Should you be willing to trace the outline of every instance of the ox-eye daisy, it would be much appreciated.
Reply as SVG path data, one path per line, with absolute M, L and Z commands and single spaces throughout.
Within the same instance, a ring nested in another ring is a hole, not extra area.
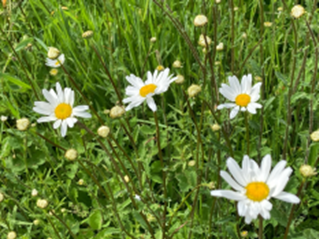
M 256 162 L 245 155 L 242 164 L 242 168 L 240 168 L 236 161 L 231 158 L 227 158 L 227 166 L 232 176 L 232 177 L 225 171 L 220 172 L 221 177 L 236 191 L 228 190 L 215 190 L 211 191 L 211 196 L 224 197 L 228 199 L 238 201 L 238 215 L 245 217 L 245 222 L 248 224 L 260 214 L 265 219 L 270 219 L 270 210 L 272 209 L 272 205 L 269 201 L 271 197 L 287 202 L 296 204 L 300 202 L 300 199 L 294 195 L 283 191 L 289 179 L 290 174 L 292 173 L 292 169 L 289 167 L 285 168 L 287 162 L 283 160 L 278 163 L 270 173 L 271 165 L 271 156 L 267 155 L 262 159 L 261 167 L 258 166 Z
M 46 58 L 46 62 L 45 64 L 50 67 L 56 68 L 61 66 L 61 64 L 62 66 L 65 60 L 65 58 L 64 54 L 61 54 L 58 58 L 53 60 L 49 58 Z
M 149 107 L 154 113 L 158 109 L 154 101 L 153 96 L 167 91 L 171 83 L 175 81 L 177 77 L 172 78 L 172 75 L 169 76 L 169 68 L 167 68 L 158 74 L 157 69 L 152 76 L 151 72 L 147 72 L 147 80 L 144 82 L 138 77 L 132 74 L 126 77 L 127 81 L 132 85 L 126 88 L 126 95 L 129 96 L 122 101 L 125 103 L 129 103 L 125 110 L 127 111 L 142 104 L 146 100 Z
M 35 107 L 32 109 L 36 112 L 47 116 L 42 117 L 37 120 L 38 123 L 55 121 L 52 128 L 56 129 L 61 126 L 61 134 L 63 138 L 67 132 L 67 127 L 73 128 L 74 124 L 78 121 L 74 116 L 85 118 L 91 118 L 91 114 L 85 111 L 90 108 L 86 105 L 82 105 L 73 107 L 74 101 L 74 91 L 69 88 L 64 88 L 64 92 L 59 83 L 56 83 L 56 93 L 52 88 L 49 92 L 45 89 L 42 90 L 44 96 L 48 102 L 38 101 L 35 102 Z
M 260 97 L 260 88 L 262 83 L 257 83 L 252 88 L 252 74 L 247 74 L 249 75 L 244 75 L 240 84 L 236 76 L 232 76 L 228 77 L 229 82 L 230 86 L 223 84 L 219 91 L 223 96 L 234 103 L 227 103 L 219 105 L 217 109 L 229 108 L 233 108 L 230 113 L 230 119 L 232 119 L 238 114 L 239 110 L 244 111 L 249 110 L 247 111 L 253 114 L 256 114 L 256 108 L 260 108 L 263 106 L 256 102 Z

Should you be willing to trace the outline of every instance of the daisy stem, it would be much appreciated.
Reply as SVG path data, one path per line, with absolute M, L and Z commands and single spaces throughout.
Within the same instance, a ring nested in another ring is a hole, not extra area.
M 248 156 L 249 154 L 249 150 L 250 146 L 249 139 L 249 130 L 248 117 L 248 113 L 246 110 L 245 115 L 245 120 L 246 134 L 247 148 L 246 152 Z
M 234 50 L 234 45 L 235 35 L 234 31 L 235 25 L 234 20 L 235 16 L 234 9 L 234 4 L 233 0 L 232 0 L 228 3 L 230 3 L 231 15 L 231 71 L 234 75 L 235 71 L 234 73 L 234 57 L 235 59 Z
M 46 217 L 53 229 L 55 233 L 58 237 L 60 239 L 62 239 L 59 233 L 54 225 L 50 219 L 50 218 L 47 214 Z
M 54 213 L 54 210 L 49 211 L 52 212 L 50 213 L 54 215 L 53 216 L 59 220 L 64 226 L 65 227 L 66 227 L 73 239 L 76 239 L 77 238 L 73 233 L 69 226 L 58 216 Z
M 163 157 L 160 144 L 160 133 L 158 121 L 157 115 L 156 111 L 152 113 L 154 113 L 154 117 L 156 128 L 156 140 L 158 148 L 158 151 L 159 157 L 161 161 L 162 172 L 163 182 L 163 188 L 165 201 L 164 204 L 163 223 L 163 239 L 166 238 L 166 228 L 165 230 L 166 218 L 167 204 L 166 199 L 167 199 L 166 180 L 166 173 L 165 173 Z
M 259 233 L 258 238 L 258 239 L 262 239 L 263 237 L 263 219 L 259 214 L 259 228 L 258 235 Z
M 283 239 L 286 239 L 288 235 L 291 222 L 293 217 L 294 211 L 295 208 L 297 204 L 293 204 L 291 209 L 288 221 L 285 232 Z M 300 186 L 296 195 L 298 197 L 299 197 L 303 188 L 305 181 L 303 180 Z

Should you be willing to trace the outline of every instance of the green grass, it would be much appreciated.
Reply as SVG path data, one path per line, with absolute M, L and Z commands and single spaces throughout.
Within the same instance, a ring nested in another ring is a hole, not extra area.
M 319 144 L 311 141 L 309 135 L 318 128 L 317 65 L 315 44 L 318 44 L 319 23 L 318 12 L 313 0 L 298 1 L 306 8 L 307 13 L 299 19 L 293 19 L 289 13 L 295 2 L 290 0 L 245 1 L 241 0 L 223 1 L 219 4 L 209 1 L 95 0 L 59 1 L 40 0 L 18 1 L 6 0 L 6 7 L 0 8 L 0 48 L 0 114 L 10 117 L 6 122 L 1 122 L 0 147 L 0 192 L 5 196 L 0 205 L 0 239 L 6 239 L 9 231 L 15 231 L 20 239 L 65 238 L 89 239 L 94 238 L 239 238 L 238 231 L 248 231 L 250 238 L 258 238 L 258 219 L 247 226 L 242 218 L 236 218 L 236 204 L 232 201 L 210 196 L 209 182 L 215 182 L 217 189 L 231 189 L 219 175 L 219 170 L 226 170 L 226 159 L 232 155 L 239 164 L 249 148 L 249 156 L 259 163 L 265 154 L 271 154 L 274 164 L 285 158 L 294 171 L 284 191 L 296 194 L 303 179 L 298 169 L 304 162 L 316 168 Z M 90 104 L 96 111 L 99 119 L 91 109 L 92 119 L 80 119 L 95 135 L 77 125 L 62 139 L 59 130 L 54 130 L 51 123 L 36 124 L 25 131 L 16 130 L 16 119 L 27 117 L 33 124 L 41 116 L 32 110 L 35 101 L 44 100 L 41 90 L 53 88 L 56 82 L 75 91 L 75 105 Z M 173 83 L 167 92 L 154 98 L 158 107 L 159 135 L 153 114 L 146 104 L 133 109 L 118 119 L 113 119 L 103 111 L 119 104 L 125 98 L 126 76 L 133 74 L 145 80 L 147 71 L 153 72 L 159 64 L 170 68 L 173 75 L 182 74 L 186 79 L 182 85 Z M 240 79 L 249 72 L 254 76 L 253 85 L 261 78 L 263 85 L 262 97 L 258 102 L 263 105 L 263 110 L 257 110 L 257 114 L 248 116 L 249 145 L 247 141 L 247 128 L 243 112 L 231 121 L 227 110 L 215 111 L 215 106 L 226 101 L 220 93 L 216 94 L 222 83 L 228 84 L 227 76 L 235 75 Z M 318 238 L 318 185 L 317 176 L 307 179 L 299 196 L 302 203 L 295 208 L 288 238 Z M 292 205 L 272 198 L 271 220 L 263 220 L 263 238 L 283 238 Z M 49 46 L 57 47 L 67 57 L 64 66 L 69 75 L 60 67 L 56 76 L 49 75 L 50 68 L 44 65 Z M 205 55 L 197 42 L 203 32 L 213 40 Z M 112 138 L 102 139 L 95 134 L 101 125 L 101 121 L 111 128 Z M 202 91 L 196 98 L 188 99 L 186 92 L 191 84 L 201 85 Z M 208 16 L 208 24 L 202 28 L 193 26 L 194 17 L 199 14 Z M 79 154 L 78 160 L 68 161 L 64 156 L 64 149 L 75 148 Z M 50 205 L 45 209 L 38 208 L 35 202 L 40 198 L 48 199 Z M 91 39 L 82 39 L 82 33 L 90 29 L 95 33 Z M 210 126 L 218 122 L 224 131 L 213 132 Z M 182 68 L 172 68 L 174 60 L 182 61 Z M 214 49 L 221 41 L 225 50 L 218 52 Z M 94 49 L 94 47 L 109 71 L 111 80 Z M 30 193 L 35 187 L 40 194 L 33 198 Z M 272 22 L 272 27 L 266 28 L 261 20 Z M 139 194 L 144 202 L 134 200 L 134 194 Z M 163 181 L 162 172 L 166 173 L 165 197 Z M 120 95 L 119 99 L 112 85 L 113 80 Z M 288 7 L 282 11 L 276 10 L 285 3 Z M 77 91 L 69 76 L 74 80 L 81 92 Z M 130 182 L 125 182 L 124 175 L 130 176 Z M 159 153 L 157 142 L 159 136 L 161 149 Z M 32 223 L 35 219 L 40 220 L 39 226 Z M 193 160 L 197 163 L 193 167 L 188 164 Z M 150 37 L 156 37 L 156 42 L 150 42 Z M 166 218 L 165 231 L 163 227 L 164 214 Z M 161 163 L 161 152 L 163 156 L 164 168 Z M 78 185 L 81 178 L 85 184 Z

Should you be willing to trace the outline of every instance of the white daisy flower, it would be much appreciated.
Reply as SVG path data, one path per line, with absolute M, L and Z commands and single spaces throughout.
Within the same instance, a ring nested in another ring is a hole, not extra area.
M 300 202 L 300 199 L 294 195 L 283 191 L 289 179 L 290 174 L 292 173 L 292 169 L 289 167 L 285 168 L 287 162 L 283 160 L 278 163 L 270 173 L 271 165 L 271 157 L 268 153 L 263 159 L 260 168 L 255 161 L 249 158 L 249 156 L 245 155 L 242 164 L 242 169 L 233 158 L 227 158 L 227 166 L 232 176 L 232 177 L 225 171 L 220 172 L 221 177 L 236 191 L 228 190 L 215 190 L 211 191 L 211 196 L 222 197 L 232 200 L 238 201 L 238 215 L 245 217 L 245 222 L 248 224 L 260 214 L 265 219 L 270 219 L 270 211 L 272 208 L 272 204 L 268 201 L 272 197 L 283 201 L 296 204 Z
M 252 88 L 252 74 L 247 74 L 249 75 L 244 75 L 240 84 L 236 76 L 232 76 L 228 77 L 229 82 L 230 86 L 223 84 L 219 91 L 224 97 L 231 101 L 236 103 L 227 103 L 219 105 L 217 109 L 229 108 L 233 108 L 230 113 L 230 119 L 232 119 L 238 114 L 239 110 L 244 111 L 249 110 L 247 111 L 253 114 L 256 114 L 256 109 L 262 107 L 262 105 L 256 102 L 260 97 L 260 88 L 263 83 L 257 83 Z
M 38 123 L 55 121 L 52 128 L 56 129 L 61 126 L 61 134 L 63 138 L 67 132 L 67 127 L 73 128 L 74 125 L 77 121 L 76 116 L 84 118 L 91 118 L 91 114 L 85 111 L 89 109 L 89 106 L 85 105 L 80 105 L 73 108 L 74 100 L 74 91 L 70 88 L 64 88 L 64 92 L 57 81 L 56 86 L 56 92 L 52 89 L 49 91 L 43 88 L 42 92 L 44 96 L 48 102 L 36 101 L 33 111 L 47 116 L 42 117 L 37 120 Z
M 152 76 L 151 72 L 147 72 L 147 80 L 144 82 L 138 77 L 132 74 L 126 77 L 127 81 L 132 85 L 126 88 L 126 94 L 128 97 L 123 100 L 123 103 L 129 103 L 125 110 L 127 111 L 142 104 L 146 100 L 149 107 L 154 113 L 158 109 L 152 97 L 167 91 L 171 83 L 175 81 L 177 77 L 172 78 L 172 75 L 169 76 L 169 68 L 167 68 L 158 74 L 157 69 Z
M 62 66 L 60 65 L 64 64 L 65 60 L 65 58 L 64 54 L 61 54 L 58 58 L 53 60 L 49 58 L 46 58 L 46 62 L 45 64 L 50 67 L 56 68 Z

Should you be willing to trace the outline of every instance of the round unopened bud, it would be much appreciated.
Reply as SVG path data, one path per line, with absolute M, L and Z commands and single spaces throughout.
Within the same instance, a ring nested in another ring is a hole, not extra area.
M 110 117 L 114 119 L 114 118 L 118 118 L 122 116 L 125 112 L 125 108 L 122 106 L 114 106 L 110 111 Z
M 64 10 L 68 10 L 68 7 L 62 6 L 61 9 Z
M 2 123 L 3 122 L 7 121 L 8 117 L 7 116 L 3 116 L 2 114 L 1 119 Z
M 61 208 L 60 212 L 61 210 L 61 213 L 65 213 L 66 211 L 66 209 L 65 208 Z
M 1 192 L 0 194 L 0 201 L 1 203 L 4 199 L 4 196 Z
M 203 47 L 206 47 L 206 43 L 207 40 L 207 45 L 210 45 L 212 42 L 211 37 L 210 39 L 207 35 L 206 37 L 206 42 L 205 39 L 203 34 L 201 34 L 199 39 L 198 44 Z
M 31 126 L 32 127 L 36 127 L 37 124 L 36 123 L 32 123 Z
M 177 84 L 182 84 L 183 83 L 185 79 L 183 75 L 178 74 L 176 77 L 178 78 L 175 80 L 176 85 Z
M 212 126 L 211 124 L 211 129 L 215 132 L 220 130 L 222 128 L 217 124 L 213 124 Z
M 240 9 L 238 7 L 234 7 L 234 11 L 238 11 Z
M 243 231 L 240 233 L 243 238 L 244 236 L 244 238 L 248 236 L 248 231 Z
M 15 239 L 17 236 L 16 232 L 12 231 L 8 233 L 7 238 L 8 239 Z
M 40 220 L 37 219 L 33 221 L 33 224 L 36 226 L 40 224 Z
M 125 175 L 124 178 L 125 182 L 127 182 L 127 184 L 130 180 L 129 176 L 127 175 Z
M 216 50 L 218 51 L 222 51 L 224 48 L 224 44 L 222 42 L 220 43 L 216 46 Z
M 207 54 L 207 49 L 204 47 L 202 50 L 203 53 L 206 54 Z
M 79 179 L 78 184 L 79 185 L 83 185 L 84 184 L 84 180 L 83 179 Z
M 137 194 L 135 194 L 134 198 L 139 201 L 141 201 L 141 197 Z
M 188 166 L 192 167 L 195 166 L 196 162 L 195 160 L 192 160 L 188 162 Z
M 31 193 L 32 197 L 36 197 L 38 195 L 38 191 L 35 189 L 33 189 Z
M 243 33 L 242 36 L 243 39 L 246 39 L 247 38 L 247 34 L 245 33 Z
M 57 75 L 58 71 L 57 69 L 51 69 L 49 72 L 50 75 L 55 76 Z
M 317 142 L 319 141 L 319 130 L 315 131 L 310 135 L 311 140 Z
M 156 69 L 158 71 L 163 71 L 165 69 L 164 66 L 160 65 L 158 65 Z
M 45 208 L 48 206 L 48 201 L 44 199 L 38 199 L 36 205 L 37 203 L 37 207 L 44 209 Z
M 264 22 L 264 26 L 267 27 L 271 27 L 272 26 L 272 22 Z
M 60 52 L 57 48 L 53 47 L 48 47 L 49 51 L 48 52 L 48 58 L 52 59 L 56 59 L 60 54 Z
M 30 123 L 29 119 L 25 118 L 21 118 L 23 119 L 20 119 L 16 121 L 17 129 L 21 131 L 23 131 L 27 130 L 29 125 L 30 125 Z
M 181 62 L 179 60 L 175 60 L 177 61 L 174 61 L 173 66 L 175 68 L 181 68 L 182 66 Z
M 208 188 L 212 190 L 216 188 L 216 183 L 212 181 L 213 182 L 208 183 Z
M 205 26 L 203 25 L 207 24 L 208 20 L 206 16 L 204 15 L 197 15 L 194 20 L 194 25 L 200 27 Z
M 110 113 L 110 110 L 108 109 L 106 109 L 102 112 L 107 115 L 108 114 Z
M 313 176 L 317 174 L 316 169 L 312 167 L 309 165 L 302 165 L 299 170 L 302 176 L 306 178 L 307 177 L 309 177 Z
M 218 4 L 222 1 L 220 0 L 215 0 L 215 3 Z
M 276 9 L 280 12 L 283 11 L 283 7 L 279 7 Z
M 100 127 L 99 127 L 97 131 L 98 135 L 104 138 L 106 138 L 110 132 L 110 128 L 107 126 L 102 126 Z
M 91 38 L 93 36 L 94 32 L 92 30 L 88 30 L 90 31 L 87 31 L 82 34 L 82 38 L 87 39 Z
M 193 84 L 188 88 L 187 92 L 188 91 L 189 98 L 190 97 L 194 97 L 199 93 L 201 92 L 201 86 L 194 84 Z
M 152 37 L 150 40 L 151 43 L 157 42 L 155 41 L 157 40 L 156 37 Z
M 147 216 L 147 220 L 148 222 L 152 222 L 156 220 L 156 219 L 152 214 L 148 213 Z
M 66 158 L 71 161 L 75 160 L 77 158 L 78 154 L 78 152 L 74 149 L 68 149 L 65 154 L 65 158 Z
M 300 18 L 303 14 L 304 16 L 305 11 L 304 7 L 300 5 L 295 5 L 291 10 L 291 16 L 295 18 Z
M 262 81 L 262 77 L 258 76 L 256 76 L 253 78 L 257 81 Z

